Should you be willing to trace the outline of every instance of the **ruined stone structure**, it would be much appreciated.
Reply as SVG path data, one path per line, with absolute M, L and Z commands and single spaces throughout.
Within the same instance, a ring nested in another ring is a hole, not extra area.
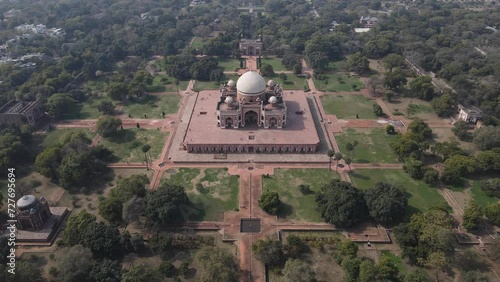
M 27 230 L 32 229 L 37 230 L 42 228 L 47 220 L 51 218 L 52 214 L 49 208 L 47 201 L 43 198 L 38 199 L 32 195 L 25 195 L 17 201 L 16 211 L 17 225 L 18 229 Z
M 259 39 L 253 40 L 255 39 L 242 39 L 239 44 L 239 48 L 241 55 L 246 56 L 260 56 L 262 53 L 263 44 L 261 40 Z
M 30 124 L 34 124 L 40 120 L 43 116 L 44 112 L 42 108 L 42 104 L 40 100 L 34 101 L 17 101 L 13 99 L 0 107 L 0 124 L 5 125 L 20 125 L 26 123 Z
M 271 80 L 266 84 L 264 78 L 255 72 L 251 71 L 246 73 L 239 78 L 237 83 L 231 80 L 226 85 L 222 85 L 220 89 L 221 94 L 219 103 L 217 105 L 217 121 L 220 128 L 236 128 L 254 125 L 265 128 L 283 128 L 286 124 L 287 107 L 283 95 L 283 91 L 280 86 Z

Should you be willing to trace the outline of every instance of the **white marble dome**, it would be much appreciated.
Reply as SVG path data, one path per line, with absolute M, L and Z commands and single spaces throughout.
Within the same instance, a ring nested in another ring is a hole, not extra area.
M 232 102 L 234 101 L 233 97 L 229 96 L 227 96 L 225 100 L 225 103 L 228 104 L 234 103 Z
M 24 210 L 33 207 L 38 202 L 37 198 L 33 195 L 24 195 L 24 196 L 20 198 L 17 202 L 17 208 L 21 210 Z
M 268 101 L 268 102 L 272 104 L 276 104 L 278 101 L 278 100 L 275 96 L 271 96 Z
M 242 94 L 249 95 L 258 95 L 263 93 L 266 89 L 266 83 L 263 77 L 258 73 L 253 71 L 249 71 L 242 75 L 238 80 L 236 85 L 237 91 Z
M 236 82 L 232 80 L 229 80 L 227 84 L 227 86 L 232 87 L 234 87 L 236 84 Z
M 276 84 L 273 80 L 269 80 L 267 83 L 268 86 L 275 86 Z

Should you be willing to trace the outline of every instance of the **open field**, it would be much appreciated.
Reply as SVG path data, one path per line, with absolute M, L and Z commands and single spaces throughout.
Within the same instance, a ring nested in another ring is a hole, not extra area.
M 390 143 L 396 139 L 396 135 L 388 135 L 383 128 L 369 129 L 362 129 L 346 128 L 342 133 L 334 134 L 339 146 L 342 154 L 345 156 L 349 153 L 346 149 L 346 144 L 351 143 L 355 140 L 359 143 L 354 150 L 354 155 L 353 162 L 358 163 L 399 163 L 396 153 L 395 155 L 390 147 Z M 350 154 L 352 159 L 352 151 Z
M 218 90 L 221 84 L 216 81 L 204 81 L 196 80 L 195 84 L 194 85 L 194 89 L 195 91 L 212 90 Z M 222 84 L 222 81 L 221 82 Z
M 158 130 L 135 129 L 129 129 L 119 130 L 116 136 L 108 138 L 103 138 L 100 143 L 112 151 L 116 156 L 120 162 L 144 162 L 145 158 L 144 154 L 141 150 L 141 146 L 145 144 L 150 144 L 151 148 L 148 154 L 152 160 L 156 160 L 161 153 L 164 143 L 168 136 L 168 132 L 162 132 Z
M 328 82 L 326 85 L 324 80 L 319 80 L 313 77 L 313 81 L 317 89 L 321 91 L 332 92 L 350 92 L 359 91 L 363 88 L 363 84 L 359 78 L 355 77 L 351 77 L 348 75 L 341 73 L 326 73 L 322 74 Z
M 194 38 L 191 44 L 191 47 L 195 49 L 201 49 L 203 46 L 208 40 L 207 36 L 206 38 L 198 37 L 194 37 Z
M 112 101 L 103 95 L 98 97 L 90 97 L 85 101 L 72 104 L 68 108 L 67 113 L 62 115 L 61 119 L 93 119 L 97 118 L 102 115 L 97 108 L 99 104 L 103 101 Z M 113 104 L 115 105 L 118 103 L 113 101 Z
M 238 208 L 239 176 L 235 176 L 227 174 L 227 169 L 219 168 L 204 169 L 186 168 L 180 168 L 178 169 L 170 169 L 165 172 L 162 182 L 174 185 L 179 185 L 184 187 L 188 196 L 194 207 L 194 210 L 190 210 L 189 220 L 200 221 L 209 221 L 222 220 L 224 211 L 234 210 Z M 199 183 L 203 185 L 205 191 L 199 191 L 195 186 Z
M 276 169 L 274 175 L 267 177 L 263 177 L 263 191 L 273 191 L 278 193 L 283 204 L 283 206 L 279 212 L 278 217 L 290 220 L 318 222 L 323 221 L 316 210 L 315 195 L 323 185 L 328 184 L 331 180 L 340 178 L 335 172 L 331 172 L 326 168 L 324 169 Z M 297 187 L 301 184 L 309 185 L 313 192 L 307 195 L 303 195 Z
M 282 84 L 281 85 L 284 90 L 304 90 L 304 85 L 307 85 L 307 81 L 306 81 L 305 77 L 299 77 L 291 73 L 286 73 L 286 80 L 284 81 L 280 78 L 278 73 L 272 77 L 264 77 L 267 83 L 268 80 L 272 80 L 278 84 Z
M 177 87 L 175 84 L 176 79 L 166 74 L 158 74 L 153 77 L 153 83 L 147 87 L 147 91 L 151 93 L 164 92 L 177 92 Z M 179 92 L 185 91 L 187 88 L 189 81 L 185 80 L 180 80 L 179 83 Z
M 180 104 L 181 96 L 174 94 L 170 95 L 148 95 L 144 97 L 139 101 L 135 102 L 128 102 L 125 106 L 122 111 L 125 115 L 129 115 L 133 118 L 154 118 L 159 119 L 163 118 L 162 112 L 165 112 L 165 114 L 173 114 L 177 112 L 179 108 Z M 146 117 L 143 115 L 146 114 Z
M 332 115 L 336 115 L 340 119 L 356 119 L 356 114 L 361 119 L 377 119 L 373 112 L 373 107 L 374 101 L 368 99 L 361 95 L 324 95 L 320 97 L 321 101 L 326 113 Z
M 396 112 L 402 113 L 403 115 L 407 117 L 407 108 L 410 103 L 416 105 L 416 112 L 409 117 L 413 118 L 417 117 L 425 121 L 441 119 L 434 112 L 430 103 L 419 99 L 411 98 L 399 97 L 391 98 L 391 102 L 386 102 L 387 105 L 391 110 L 393 114 Z
M 40 145 L 42 148 L 46 148 L 53 147 L 59 144 L 61 140 L 62 137 L 66 134 L 72 132 L 80 132 L 84 133 L 91 141 L 94 138 L 95 134 L 94 132 L 90 132 L 89 129 L 79 128 L 59 128 L 61 129 L 56 129 L 49 131 L 45 134 L 41 135 L 42 139 Z
M 283 59 L 274 57 L 272 58 L 262 58 L 261 61 L 262 64 L 270 64 L 273 68 L 274 72 L 279 72 L 288 70 L 281 64 L 282 60 Z
M 220 58 L 218 59 L 217 60 L 219 68 L 220 66 L 223 70 L 224 71 L 235 71 L 240 68 L 240 60 L 236 59 L 226 59 Z
M 445 201 L 439 193 L 437 189 L 429 186 L 422 181 L 413 179 L 402 170 L 386 170 L 382 171 L 378 170 L 356 170 L 351 173 L 351 179 L 354 185 L 360 189 L 370 189 L 376 182 L 383 182 L 398 186 L 403 187 L 408 194 L 409 192 L 409 215 L 417 211 L 424 211 Z
M 474 153 L 478 150 L 472 142 L 467 142 L 459 140 L 456 136 L 451 130 L 451 128 L 432 128 L 433 136 L 434 141 L 439 142 L 451 141 L 455 141 L 458 142 L 460 147 L 472 153 Z

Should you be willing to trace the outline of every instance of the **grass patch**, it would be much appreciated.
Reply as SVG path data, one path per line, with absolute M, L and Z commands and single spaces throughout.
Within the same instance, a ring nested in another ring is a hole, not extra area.
M 220 86 L 220 82 L 221 83 L 224 81 L 219 82 L 215 81 L 202 81 L 196 80 L 194 86 L 193 86 L 195 91 L 212 90 L 218 90 Z
M 356 114 L 361 119 L 377 119 L 373 112 L 373 107 L 374 101 L 368 99 L 361 95 L 324 95 L 320 97 L 321 101 L 326 114 L 335 115 L 340 119 L 356 119 Z
M 345 155 L 347 155 L 346 144 L 351 143 L 355 140 L 359 142 L 355 149 L 353 162 L 360 163 L 399 163 L 397 156 L 391 149 L 389 144 L 395 140 L 396 135 L 387 135 L 384 129 L 380 128 L 372 129 L 360 129 L 346 128 L 343 133 L 335 134 L 335 137 L 339 145 L 341 152 Z
M 478 180 L 469 180 L 470 186 L 470 190 L 473 200 L 477 202 L 480 206 L 484 207 L 489 204 L 491 203 L 495 203 L 499 200 L 495 197 L 491 197 L 486 194 L 480 187 L 480 181 Z
M 319 80 L 313 77 L 313 81 L 317 89 L 322 91 L 335 92 L 350 92 L 359 91 L 363 88 L 363 84 L 359 78 L 355 77 L 351 77 L 347 75 L 339 73 L 326 73 L 322 74 L 328 82 L 326 85 L 324 80 Z
M 153 130 L 139 129 L 133 128 L 135 129 L 126 129 L 118 131 L 117 135 L 109 138 L 103 138 L 100 143 L 112 151 L 113 151 L 120 162 L 144 162 L 144 154 L 141 150 L 141 146 L 148 143 L 151 147 L 149 154 L 152 160 L 156 160 L 160 155 L 164 144 L 168 136 L 168 132 L 162 132 L 158 130 Z
M 90 97 L 86 100 L 82 102 L 77 102 L 69 106 L 66 113 L 62 115 L 61 119 L 65 120 L 70 119 L 94 119 L 98 118 L 103 114 L 97 109 L 98 105 L 103 101 L 112 101 L 104 96 L 100 96 L 98 97 Z M 113 101 L 113 105 L 116 106 L 117 102 Z
M 307 85 L 307 80 L 303 77 L 299 77 L 293 74 L 289 73 L 286 74 L 287 78 L 284 82 L 279 76 L 279 74 L 274 75 L 276 76 L 270 77 L 265 77 L 266 82 L 271 79 L 275 81 L 276 83 L 281 84 L 282 88 L 285 90 L 304 90 L 304 85 Z
M 192 39 L 191 47 L 195 49 L 199 49 L 203 48 L 204 44 L 208 41 L 208 38 L 196 37 L 194 37 L 193 41 Z
M 329 183 L 332 179 L 338 179 L 338 175 L 326 169 L 276 169 L 274 175 L 267 177 L 263 177 L 263 190 L 278 192 L 281 200 L 284 204 L 277 216 L 291 220 L 295 220 L 313 222 L 321 222 L 323 221 L 316 210 L 315 194 L 319 191 L 322 186 Z M 307 195 L 303 195 L 297 187 L 301 184 L 308 184 L 313 192 Z
M 445 201 L 435 188 L 430 187 L 422 181 L 413 179 L 402 170 L 354 170 L 351 175 L 351 180 L 355 186 L 361 189 L 371 189 L 376 182 L 383 182 L 398 186 L 403 187 L 408 194 L 409 192 L 409 215 L 417 211 L 424 211 Z
M 96 80 L 89 80 L 85 82 L 85 87 L 89 88 L 92 91 L 104 91 L 107 85 L 107 82 L 103 79 L 100 79 Z
M 274 57 L 272 58 L 261 58 L 261 63 L 264 64 L 270 64 L 275 72 L 283 71 L 287 70 L 284 65 L 283 67 L 282 61 L 282 60 L 283 59 Z
M 162 113 L 171 114 L 175 113 L 178 111 L 180 103 L 180 96 L 175 94 L 169 95 L 160 95 L 156 96 L 152 95 L 148 95 L 140 100 L 135 102 L 128 101 L 123 110 L 122 110 L 127 116 L 129 113 L 132 118 L 164 118 L 163 117 Z M 145 117 L 144 114 L 148 115 Z
M 153 93 L 164 92 L 177 92 L 177 86 L 175 85 L 175 81 L 176 79 L 165 74 L 156 74 L 158 75 L 154 76 L 153 81 L 151 85 L 147 86 L 147 92 Z M 179 81 L 179 92 L 184 91 L 186 90 L 188 85 L 189 81 L 181 81 L 183 80 Z
M 46 148 L 53 147 L 59 144 L 63 136 L 71 132 L 80 132 L 84 133 L 91 141 L 94 138 L 95 134 L 94 132 L 90 132 L 89 129 L 79 128 L 59 128 L 61 129 L 56 129 L 49 131 L 45 134 L 41 135 L 43 136 L 40 145 L 42 148 Z
M 240 68 L 240 60 L 236 59 L 218 59 L 218 66 L 222 68 L 224 72 L 225 71 L 235 71 Z
M 189 211 L 189 220 L 196 221 L 214 221 L 223 219 L 223 212 L 238 209 L 239 176 L 235 176 L 227 174 L 227 169 L 221 168 L 205 169 L 185 168 L 167 170 L 162 182 L 182 186 L 186 189 L 187 194 L 195 209 Z M 206 190 L 206 193 L 201 193 L 195 187 L 197 183 L 201 183 Z
M 389 258 L 392 264 L 396 266 L 400 273 L 405 273 L 405 267 L 401 257 L 398 256 L 392 253 L 391 251 L 387 250 L 382 250 L 381 252 L 381 256 L 384 256 Z

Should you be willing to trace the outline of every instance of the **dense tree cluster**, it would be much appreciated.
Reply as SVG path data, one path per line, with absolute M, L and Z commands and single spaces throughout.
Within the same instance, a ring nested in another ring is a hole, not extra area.
M 236 259 L 224 250 L 219 248 L 210 247 L 206 247 L 198 252 L 196 257 L 198 261 L 199 261 L 203 268 L 203 275 L 199 281 L 208 282 L 214 281 L 229 282 L 238 281 L 239 275 L 238 266 L 235 260 Z
M 268 213 L 274 215 L 278 214 L 279 208 L 280 210 L 281 202 L 279 196 L 277 192 L 273 192 L 267 191 L 263 193 L 262 194 L 258 201 L 261 208 Z
M 150 192 L 146 196 L 146 202 L 145 215 L 150 222 L 156 225 L 172 222 L 187 221 L 188 212 L 192 209 L 189 205 L 190 203 L 183 187 L 174 185 L 162 184 L 158 189 Z

